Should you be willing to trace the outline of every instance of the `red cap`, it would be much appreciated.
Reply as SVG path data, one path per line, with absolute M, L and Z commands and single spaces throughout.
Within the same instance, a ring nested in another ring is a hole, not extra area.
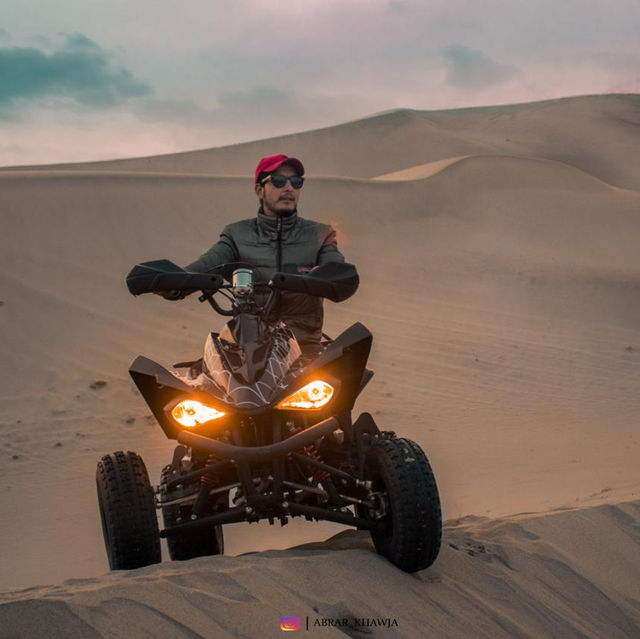
M 273 172 L 283 164 L 291 164 L 302 177 L 304 174 L 304 167 L 300 160 L 296 158 L 291 158 L 284 154 L 276 154 L 278 155 L 268 156 L 261 159 L 258 164 L 255 171 L 255 183 L 258 183 L 260 173 L 264 172 L 269 173 Z

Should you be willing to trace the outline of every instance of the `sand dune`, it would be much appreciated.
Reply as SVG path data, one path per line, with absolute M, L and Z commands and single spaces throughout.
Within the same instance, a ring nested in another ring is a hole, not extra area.
M 140 353 L 167 364 L 200 354 L 206 333 L 221 321 L 193 298 L 175 305 L 154 297 L 133 299 L 124 288 L 124 276 L 135 262 L 164 257 L 186 264 L 213 243 L 224 224 L 256 213 L 250 174 L 258 156 L 283 149 L 302 156 L 311 173 L 301 198 L 301 215 L 335 224 L 345 255 L 358 265 L 362 283 L 358 294 L 342 305 L 327 304 L 327 331 L 334 335 L 358 319 L 375 333 L 371 366 L 377 373 L 357 407 L 372 412 L 381 426 L 417 440 L 427 451 L 439 482 L 445 517 L 487 516 L 450 524 L 442 558 L 416 580 L 396 572 L 360 544 L 345 554 L 323 550 L 319 556 L 274 553 L 173 566 L 12 596 L 13 604 L 2 609 L 11 629 L 25 613 L 59 619 L 77 637 L 127 609 L 133 622 L 190 637 L 183 617 L 163 620 L 142 602 L 189 600 L 190 612 L 204 600 L 220 611 L 221 590 L 256 567 L 266 590 L 238 590 L 230 599 L 251 634 L 253 620 L 301 602 L 308 615 L 317 601 L 321 614 L 343 613 L 338 601 L 355 601 L 349 613 L 374 613 L 342 566 L 355 553 L 382 612 L 393 601 L 405 623 L 400 636 L 414 636 L 414 618 L 425 628 L 451 628 L 450 636 L 544 636 L 557 627 L 556 636 L 637 636 L 637 500 L 640 493 L 638 416 L 640 412 L 640 175 L 638 167 L 638 96 L 595 96 L 516 106 L 437 112 L 403 111 L 281 139 L 155 158 L 0 171 L 0 325 L 1 381 L 0 460 L 5 482 L 0 501 L 0 589 L 98 576 L 107 569 L 96 505 L 93 472 L 101 454 L 125 448 L 142 454 L 155 481 L 173 449 L 154 422 L 127 375 L 128 364 Z M 266 526 L 232 526 L 225 529 L 228 553 L 284 548 L 329 537 L 342 527 L 293 521 L 284 529 Z M 310 582 L 312 571 L 321 571 L 312 583 L 327 595 L 293 597 L 289 591 L 273 590 L 274 574 Z M 232 616 L 209 617 L 200 611 L 191 632 L 232 634 Z M 578 505 L 580 510 L 514 521 L 501 519 L 523 511 L 542 512 Z M 335 599 L 327 577 L 340 575 Z M 634 499 L 633 505 L 584 508 Z M 282 609 L 269 608 L 267 592 Z
M 0 595 L 0 637 L 60 638 L 83 637 L 178 639 L 182 637 L 280 637 L 279 616 L 297 615 L 312 634 L 331 637 L 394 636 L 412 639 L 423 637 L 581 637 L 634 638 L 640 635 L 640 601 L 636 587 L 640 578 L 640 502 L 498 520 L 469 517 L 447 524 L 441 556 L 434 568 L 410 576 L 395 569 L 373 552 L 367 533 L 345 532 L 323 543 L 305 547 L 233 557 L 207 558 L 107 575 L 99 578 L 70 580 L 59 586 L 34 588 Z
M 313 175 L 341 175 L 355 177 L 371 177 L 454 156 L 482 154 L 502 154 L 544 158 L 568 163 L 617 186 L 640 189 L 640 169 L 637 160 L 637 130 L 640 123 L 639 94 L 613 94 L 609 95 L 582 96 L 531 103 L 438 111 L 397 110 L 333 127 L 224 147 L 152 157 L 60 165 L 75 169 L 125 170 L 246 175 L 259 157 L 270 154 L 274 148 L 305 158 L 307 170 Z
M 460 157 L 447 158 L 440 160 L 419 165 L 398 171 L 393 172 L 371 178 L 374 181 L 409 181 L 429 178 L 459 161 L 468 156 L 458 156 Z

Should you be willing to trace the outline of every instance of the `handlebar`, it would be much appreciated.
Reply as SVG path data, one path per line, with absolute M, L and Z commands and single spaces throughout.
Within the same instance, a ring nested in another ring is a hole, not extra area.
M 219 274 L 188 273 L 168 260 L 157 260 L 136 265 L 129 273 L 126 278 L 127 287 L 131 294 L 138 295 L 149 293 L 158 293 L 174 291 L 191 292 L 202 290 L 217 291 L 223 284 L 224 280 Z
M 359 278 L 355 266 L 351 264 L 338 262 L 328 262 L 305 274 L 295 274 L 278 272 L 274 274 L 270 284 L 274 289 L 302 293 L 313 296 L 326 298 L 334 302 L 341 302 L 352 296 L 358 288 Z
M 131 294 L 162 293 L 175 291 L 187 294 L 202 290 L 200 301 L 207 301 L 220 315 L 233 316 L 246 301 L 253 302 L 252 289 L 260 287 L 269 287 L 274 294 L 278 291 L 296 292 L 318 297 L 323 297 L 335 302 L 346 300 L 358 289 L 359 279 L 355 266 L 346 263 L 330 262 L 317 267 L 308 273 L 302 274 L 276 272 L 268 283 L 257 283 L 248 285 L 249 296 L 238 295 L 238 289 L 225 285 L 222 275 L 210 273 L 190 273 L 168 260 L 158 260 L 138 264 L 127 274 L 126 283 Z M 235 308 L 227 310 L 222 308 L 212 296 L 222 288 L 232 290 L 236 295 L 233 300 Z M 271 295 L 268 303 L 260 312 L 270 309 L 275 295 Z
M 234 312 L 233 309 L 223 309 L 214 298 L 212 291 L 206 291 L 198 298 L 200 302 L 208 301 L 211 306 L 221 315 L 226 316 L 234 316 Z

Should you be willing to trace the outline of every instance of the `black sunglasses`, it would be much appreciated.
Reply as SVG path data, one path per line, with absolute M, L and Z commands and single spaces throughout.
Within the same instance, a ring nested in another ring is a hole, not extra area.
M 265 183 L 270 181 L 274 187 L 279 189 L 284 187 L 288 180 L 291 184 L 292 188 L 297 190 L 302 188 L 304 182 L 304 178 L 300 176 L 285 176 L 277 174 L 269 175 L 262 180 L 261 184 L 264 185 Z

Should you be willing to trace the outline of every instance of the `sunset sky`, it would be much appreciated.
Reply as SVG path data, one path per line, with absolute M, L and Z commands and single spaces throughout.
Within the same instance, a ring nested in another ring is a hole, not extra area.
M 334 124 L 399 107 L 431 109 L 518 102 L 592 93 L 640 93 L 640 2 L 636 0 L 483 0 L 305 0 L 301 2 L 252 0 L 153 0 L 98 2 L 94 0 L 3 0 L 0 15 L 0 165 L 43 163 L 147 155 L 222 145 Z

